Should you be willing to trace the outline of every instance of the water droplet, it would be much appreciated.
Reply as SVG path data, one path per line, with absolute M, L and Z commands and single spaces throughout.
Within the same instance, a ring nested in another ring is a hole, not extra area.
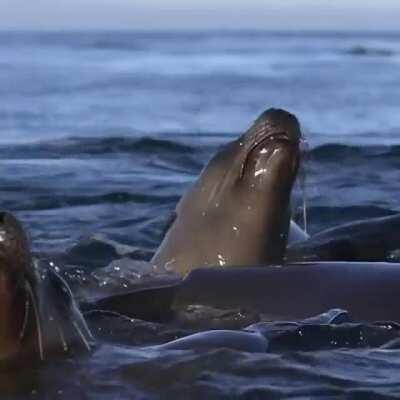
M 226 261 L 222 255 L 220 254 L 218 254 L 218 261 L 220 266 L 222 266 L 226 265 Z
M 255 172 L 254 176 L 257 177 L 257 176 L 267 172 L 267 169 L 265 168 L 261 168 L 263 169 L 260 169 L 256 171 Z

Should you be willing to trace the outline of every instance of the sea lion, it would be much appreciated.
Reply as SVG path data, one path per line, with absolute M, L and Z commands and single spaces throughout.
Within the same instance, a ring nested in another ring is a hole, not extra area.
M 400 288 L 400 264 L 393 263 L 351 262 L 312 262 L 273 266 L 230 268 L 213 267 L 195 269 L 180 281 L 119 295 L 102 299 L 92 304 L 88 307 L 114 311 L 136 318 L 136 312 L 140 307 L 140 317 L 146 319 L 156 315 L 158 310 L 164 313 L 167 309 L 171 313 L 175 310 L 180 310 L 192 304 L 200 304 L 221 309 L 229 309 L 240 307 L 258 312 L 267 320 L 295 320 L 307 318 L 333 308 L 347 309 L 355 320 L 368 321 L 385 320 L 400 321 L 400 310 L 397 299 Z
M 44 360 L 51 354 L 59 352 L 63 353 L 77 347 L 82 347 L 89 350 L 92 343 L 92 336 L 74 300 L 71 292 L 67 284 L 49 264 L 45 265 L 32 258 L 29 241 L 21 224 L 11 213 L 1 212 L 0 217 L 0 361 L 17 360 L 29 358 L 37 358 Z
M 299 145 L 301 136 L 299 123 L 295 116 L 283 110 L 269 109 L 260 115 L 247 132 L 235 141 L 230 143 L 212 158 L 194 185 L 181 199 L 177 205 L 174 219 L 151 262 L 155 265 L 169 269 L 184 275 L 194 268 L 216 265 L 247 265 L 277 263 L 282 262 L 287 242 L 290 215 L 289 208 L 291 190 L 297 173 L 300 155 Z
M 370 261 L 383 261 L 398 262 L 400 259 L 400 241 L 398 233 L 400 230 L 400 214 L 394 215 L 355 221 L 324 230 L 312 236 L 310 239 L 289 245 L 285 257 L 288 262 L 301 261 Z

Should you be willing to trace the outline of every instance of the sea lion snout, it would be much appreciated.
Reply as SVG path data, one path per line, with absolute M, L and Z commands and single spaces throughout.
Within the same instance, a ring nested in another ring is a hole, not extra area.
M 267 176 L 283 179 L 291 184 L 297 173 L 300 156 L 300 144 L 302 137 L 300 125 L 297 119 L 293 114 L 281 109 L 270 108 L 262 113 L 256 120 L 244 136 L 250 145 L 245 149 L 247 153 L 242 167 L 241 176 L 247 175 L 251 179 L 255 178 L 263 179 Z M 262 186 L 266 189 L 266 184 Z
M 292 114 L 285 110 L 281 109 L 269 108 L 260 115 L 255 121 L 251 130 L 256 133 L 256 141 L 263 140 L 263 138 L 270 137 L 274 138 L 278 137 L 284 138 L 291 142 L 298 143 L 302 137 L 300 125 L 296 117 Z

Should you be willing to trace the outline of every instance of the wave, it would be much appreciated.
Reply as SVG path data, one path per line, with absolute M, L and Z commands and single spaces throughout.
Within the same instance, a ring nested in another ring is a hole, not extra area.
M 74 137 L 53 141 L 43 141 L 26 144 L 8 145 L 0 145 L 0 153 L 3 158 L 15 159 L 24 158 L 54 158 L 84 155 L 104 155 L 116 153 L 141 154 L 155 153 L 160 154 L 164 153 L 175 154 L 190 154 L 195 153 L 196 147 L 176 141 L 166 139 L 147 137 L 133 138 L 123 137 L 110 137 L 96 138 Z
M 316 161 L 333 161 L 358 158 L 367 158 L 371 157 L 375 158 L 400 157 L 400 145 L 375 145 L 361 146 L 330 143 L 329 143 L 318 146 L 307 152 L 307 153 L 311 160 Z
M 85 43 L 85 47 L 101 50 L 120 51 L 130 51 L 128 52 L 137 51 L 142 51 L 148 49 L 144 45 L 139 43 L 136 37 L 126 36 L 128 37 L 115 37 L 117 38 L 110 37 L 108 38 L 104 37 L 104 38 Z
M 227 141 L 232 139 L 232 135 L 210 135 L 210 143 L 205 142 L 202 133 L 183 134 L 177 135 L 180 139 L 143 136 L 134 138 L 126 136 L 88 138 L 90 137 L 71 137 L 58 140 L 42 141 L 20 144 L 0 144 L 0 154 L 3 159 L 26 158 L 39 158 L 43 157 L 52 158 L 85 155 L 130 154 L 148 154 L 152 153 L 159 154 L 191 154 L 195 155 L 201 150 L 211 153 L 221 145 L 221 137 L 226 137 Z M 369 145 L 361 146 L 336 143 L 326 143 L 306 151 L 306 156 L 314 161 L 335 161 L 339 159 L 372 157 L 377 158 L 400 157 L 400 145 Z
M 17 207 L 14 200 L 8 202 L 3 199 L 3 207 L 7 209 L 20 210 L 32 209 L 37 210 L 45 210 L 58 209 L 70 207 L 77 207 L 98 205 L 107 204 L 124 204 L 128 203 L 145 204 L 154 204 L 158 205 L 169 204 L 174 204 L 179 200 L 179 196 L 169 195 L 162 195 L 122 192 L 112 192 L 103 194 L 91 196 L 87 195 L 58 195 L 54 194 L 51 196 L 47 195 L 37 196 L 31 196 L 29 200 L 19 202 Z
M 377 48 L 361 46 L 354 46 L 349 49 L 345 51 L 345 53 L 350 55 L 357 56 L 381 56 L 385 57 L 394 55 L 394 51 L 391 50 L 386 48 Z
M 328 215 L 332 218 L 336 218 L 354 220 L 369 218 L 380 217 L 388 216 L 397 214 L 399 212 L 386 208 L 377 206 L 367 205 L 363 205 L 359 206 L 345 206 L 343 207 L 339 206 L 335 207 L 329 206 L 313 206 L 308 209 L 309 214 L 310 218 L 321 216 L 326 216 Z

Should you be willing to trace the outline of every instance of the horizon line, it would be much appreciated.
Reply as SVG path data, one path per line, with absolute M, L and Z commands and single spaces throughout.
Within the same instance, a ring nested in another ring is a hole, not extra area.
M 175 27 L 153 28 L 140 28 L 118 27 L 104 27 L 100 28 L 86 27 L 62 27 L 58 28 L 52 27 L 47 28 L 29 27 L 6 27 L 2 26 L 0 29 L 0 33 L 13 32 L 40 33 L 63 33 L 69 32 L 73 33 L 94 32 L 110 32 L 155 33 L 207 33 L 230 32 L 234 33 L 238 32 L 265 33 L 354 33 L 391 33 L 396 34 L 400 33 L 400 28 L 346 28 L 286 28 L 257 28 L 251 27 L 229 28 L 206 27 L 202 28 L 179 28 Z

